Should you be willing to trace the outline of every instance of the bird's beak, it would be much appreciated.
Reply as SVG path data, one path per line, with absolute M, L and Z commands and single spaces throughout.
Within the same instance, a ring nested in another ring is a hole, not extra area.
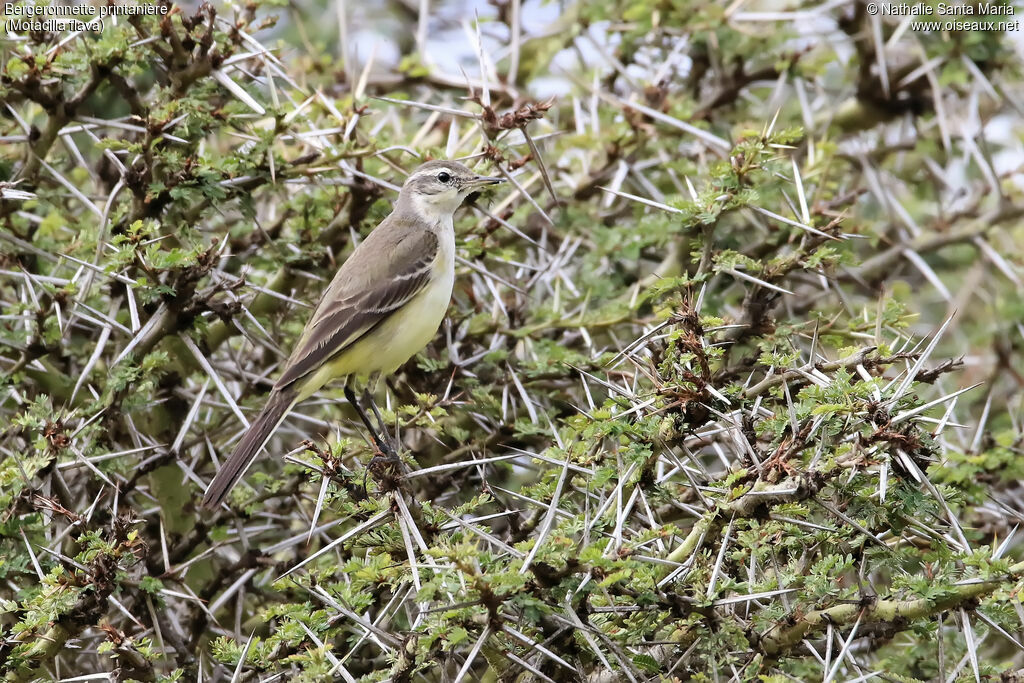
M 471 187 L 480 187 L 502 183 L 506 181 L 505 178 L 498 177 L 476 176 L 466 183 Z

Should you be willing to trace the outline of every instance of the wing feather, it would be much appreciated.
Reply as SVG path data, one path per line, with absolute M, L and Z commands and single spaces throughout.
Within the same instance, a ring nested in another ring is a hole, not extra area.
M 391 241 L 386 236 L 371 243 L 375 234 L 381 231 L 382 224 L 359 248 L 390 249 L 388 272 L 376 273 L 351 272 L 350 263 L 359 260 L 356 252 L 349 258 L 325 293 L 300 339 L 275 387 L 279 389 L 292 385 L 353 344 L 386 320 L 419 293 L 429 282 L 438 248 L 438 240 L 432 231 L 422 229 L 406 231 Z

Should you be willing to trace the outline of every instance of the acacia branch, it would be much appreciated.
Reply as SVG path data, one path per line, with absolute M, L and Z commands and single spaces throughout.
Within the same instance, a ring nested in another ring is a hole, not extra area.
M 962 230 L 936 233 L 929 231 L 924 236 L 906 243 L 897 244 L 871 258 L 867 259 L 856 269 L 841 278 L 867 282 L 872 281 L 896 266 L 905 252 L 912 251 L 921 254 L 932 252 L 952 245 L 972 243 L 975 238 L 984 236 L 996 226 L 1002 223 L 1015 220 L 1024 215 L 1024 207 L 1010 204 L 1006 204 L 981 215 Z
M 902 631 L 899 624 L 940 614 L 993 592 L 1012 580 L 1016 580 L 1024 576 L 1024 561 L 1010 567 L 1004 578 L 983 580 L 973 583 L 954 584 L 948 588 L 950 592 L 947 596 L 936 600 L 922 598 L 907 600 L 873 600 L 867 604 L 849 603 L 810 612 L 798 619 L 794 625 L 779 624 L 760 637 L 760 647 L 766 654 L 774 656 L 800 643 L 810 633 L 824 628 L 828 625 L 841 626 L 851 624 L 859 619 L 865 622 L 885 622 Z
M 871 354 L 876 350 L 877 346 L 870 346 L 839 360 L 828 362 L 808 363 L 800 368 L 787 371 L 781 374 L 769 376 L 753 386 L 748 388 L 740 395 L 744 398 L 754 398 L 777 386 L 789 381 L 806 381 L 806 373 L 815 370 L 829 372 L 844 369 L 855 368 L 859 365 L 870 366 L 887 365 L 908 355 L 903 354 L 882 358 L 870 358 Z

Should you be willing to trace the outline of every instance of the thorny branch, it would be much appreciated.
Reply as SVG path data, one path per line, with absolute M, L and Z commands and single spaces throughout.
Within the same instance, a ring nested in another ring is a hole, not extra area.
M 511 1 L 466 40 L 479 65 L 455 76 L 410 52 L 395 68 L 353 60 L 351 14 L 342 9 L 338 56 L 296 55 L 260 44 L 264 10 L 254 2 L 229 17 L 212 5 L 127 20 L 131 45 L 105 44 L 105 36 L 24 36 L 0 74 L 5 113 L 0 134 L 20 147 L 0 185 L 3 411 L 0 538 L 4 582 L 0 653 L 8 680 L 105 672 L 142 680 L 239 670 L 243 676 L 441 678 L 637 680 L 731 671 L 735 679 L 856 677 L 884 662 L 898 676 L 949 678 L 950 659 L 997 676 L 990 641 L 1014 642 L 1005 658 L 1019 668 L 1018 616 L 995 606 L 1019 588 L 1020 430 L 1016 290 L 1021 278 L 1014 178 L 991 161 L 1016 149 L 984 124 L 1018 115 L 1001 42 L 984 55 L 964 35 L 898 35 L 857 6 L 806 10 L 846 35 L 856 54 L 822 77 L 816 66 L 835 46 L 815 37 L 798 53 L 786 37 L 799 17 L 746 11 L 609 13 L 609 5 L 570 3 L 544 33 L 527 36 L 526 3 Z M 443 153 L 515 181 L 458 218 L 459 274 L 447 323 L 428 349 L 378 393 L 409 476 L 362 484 L 371 449 L 326 388 L 285 422 L 228 506 L 209 516 L 194 511 L 201 489 L 240 431 L 238 414 L 257 409 L 317 295 L 352 248 L 388 211 L 393 189 L 422 158 Z M 446 19 L 443 3 L 395 10 L 404 37 Z M 932 196 L 934 185 L 970 184 L 965 199 Z M 946 294 L 960 302 L 955 325 L 940 327 Z M 297 8 L 286 17 L 309 43 L 311 20 Z M 856 131 L 888 143 L 863 152 Z M 985 392 L 969 392 L 968 374 L 989 379 Z M 939 651 L 914 634 L 934 625 Z M 568 77 L 568 89 L 548 99 L 552 81 Z M 878 633 L 914 641 L 897 651 Z

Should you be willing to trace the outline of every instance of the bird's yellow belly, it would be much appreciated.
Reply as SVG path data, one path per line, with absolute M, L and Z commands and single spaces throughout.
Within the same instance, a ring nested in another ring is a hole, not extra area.
M 352 375 L 363 378 L 379 373 L 385 375 L 392 373 L 429 343 L 437 332 L 449 305 L 454 277 L 443 275 L 434 279 L 413 299 L 369 333 L 365 335 L 315 372 L 301 385 L 299 400 L 306 398 L 314 393 L 330 380 L 340 377 Z

